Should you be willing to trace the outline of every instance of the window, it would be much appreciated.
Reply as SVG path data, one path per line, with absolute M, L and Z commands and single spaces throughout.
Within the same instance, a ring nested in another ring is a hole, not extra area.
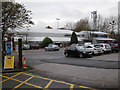
M 101 38 L 107 38 L 107 35 L 105 34 L 93 34 L 92 37 L 101 37 L 99 38 L 103 37 Z
M 76 48 L 72 46 L 70 48 L 71 50 L 75 50 Z
M 83 37 L 84 37 L 83 33 L 82 36 Z
M 70 47 L 67 47 L 68 50 L 70 50 Z
M 92 48 L 92 46 L 88 46 L 87 48 Z

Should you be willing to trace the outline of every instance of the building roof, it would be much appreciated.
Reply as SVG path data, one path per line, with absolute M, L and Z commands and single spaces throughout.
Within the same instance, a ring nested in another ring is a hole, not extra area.
M 69 37 L 48 37 L 52 39 L 52 41 L 57 42 L 69 42 L 71 38 Z M 41 41 L 39 42 L 44 41 L 42 40 L 46 37 L 27 37 L 28 42 L 29 41 Z M 81 41 L 85 39 L 86 38 L 78 37 L 78 41 Z M 21 37 L 15 37 L 15 41 L 16 41 Z M 23 40 L 25 40 L 26 38 L 24 36 Z
M 25 34 L 26 33 L 30 36 L 36 37 L 34 36 L 39 37 L 40 37 L 47 36 L 45 37 L 49 36 L 47 37 L 52 36 L 50 37 L 55 36 L 56 37 L 65 36 L 66 34 L 70 34 L 71 35 L 73 31 L 69 30 L 65 30 L 55 29 L 45 29 L 43 30 L 44 29 L 41 30 L 36 32 L 35 30 L 35 32 L 31 31 L 27 32 L 18 32 L 21 34 Z M 80 34 L 76 32 L 74 32 L 77 34 Z
M 97 31 L 82 31 L 78 33 L 83 34 L 88 33 L 99 34 L 106 34 L 108 33 Z
M 108 38 L 93 38 L 97 40 L 101 40 L 108 41 L 106 40 L 114 41 L 116 39 Z

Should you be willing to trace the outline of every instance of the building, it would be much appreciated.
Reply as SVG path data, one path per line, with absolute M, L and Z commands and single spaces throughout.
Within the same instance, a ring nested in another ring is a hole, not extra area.
M 41 43 L 41 40 L 42 42 L 44 38 L 47 37 L 51 38 L 54 43 L 59 43 L 57 42 L 64 43 L 69 43 L 71 38 L 72 32 L 74 32 L 70 30 L 66 30 L 54 29 L 46 29 L 42 30 L 38 32 L 30 32 L 32 31 L 26 32 L 20 32 L 20 35 L 22 38 L 24 42 L 26 39 L 26 34 L 27 36 L 27 41 L 30 43 L 34 43 L 32 42 L 37 43 Z M 82 41 L 86 38 L 80 37 L 79 33 L 76 33 L 77 37 L 78 37 L 78 41 Z M 19 37 L 16 36 L 15 39 L 15 41 L 17 41 Z
M 81 31 L 80 34 L 81 37 L 85 38 L 85 40 L 88 40 L 92 42 L 93 43 L 105 43 L 114 42 L 115 40 L 116 39 L 109 38 L 108 34 L 104 32 L 96 31 Z
M 47 37 L 51 38 L 54 43 L 60 43 L 65 44 L 70 43 L 71 36 L 73 31 L 69 30 L 52 29 L 45 29 L 43 30 L 42 30 L 38 32 L 30 32 L 32 31 L 26 32 L 20 32 L 20 34 L 24 42 L 27 40 L 28 43 L 38 43 L 40 44 L 43 40 L 46 36 Z M 106 43 L 110 42 L 115 41 L 115 39 L 109 38 L 107 33 L 102 32 L 98 31 L 83 31 L 79 32 L 76 32 L 77 38 L 78 36 L 78 41 L 82 43 L 84 42 L 91 41 L 94 43 L 98 43 L 103 42 L 101 43 Z M 15 41 L 17 41 L 19 37 L 15 37 Z

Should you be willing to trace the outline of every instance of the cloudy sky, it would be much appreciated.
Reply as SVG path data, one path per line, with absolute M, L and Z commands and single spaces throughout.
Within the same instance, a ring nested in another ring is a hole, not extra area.
M 117 16 L 118 14 L 118 1 L 120 1 L 120 0 L 14 0 L 17 2 L 24 4 L 27 9 L 32 11 L 33 15 L 32 13 L 33 20 L 35 24 L 30 30 L 34 30 L 38 31 L 43 28 L 44 28 L 49 25 L 53 27 L 53 28 L 57 28 L 57 22 L 56 18 L 60 18 L 59 23 L 60 27 L 64 27 L 67 22 L 76 22 L 82 18 L 88 17 L 91 21 L 91 12 L 95 10 L 96 11 L 97 9 L 97 14 L 99 14 L 103 16 L 104 17 Z

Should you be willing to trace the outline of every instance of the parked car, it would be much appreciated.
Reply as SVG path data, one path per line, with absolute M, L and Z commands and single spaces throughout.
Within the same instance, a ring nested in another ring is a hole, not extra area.
M 28 44 L 23 44 L 22 47 L 23 50 L 27 50 L 30 49 L 30 45 Z
M 92 44 L 84 47 L 86 48 L 86 49 L 92 52 L 93 55 L 98 55 L 102 54 L 102 48 L 97 45 Z
M 40 49 L 39 44 L 30 44 L 30 49 L 39 49 L 39 47 Z
M 100 43 L 96 45 L 102 48 L 102 52 L 105 53 L 110 53 L 111 51 L 111 46 L 109 44 L 105 43 Z
M 57 45 L 53 44 L 49 44 L 48 46 L 44 48 L 46 52 L 47 51 L 59 51 L 60 47 Z
M 119 51 L 119 47 L 118 44 L 113 43 L 109 43 L 109 44 L 111 47 L 111 51 L 114 52 L 118 52 Z
M 91 51 L 87 51 L 83 49 L 81 49 L 85 47 L 77 46 L 70 46 L 66 47 L 66 49 L 64 51 L 64 55 L 67 57 L 72 56 L 76 56 L 81 58 L 86 57 L 91 57 L 92 56 L 92 52 Z

